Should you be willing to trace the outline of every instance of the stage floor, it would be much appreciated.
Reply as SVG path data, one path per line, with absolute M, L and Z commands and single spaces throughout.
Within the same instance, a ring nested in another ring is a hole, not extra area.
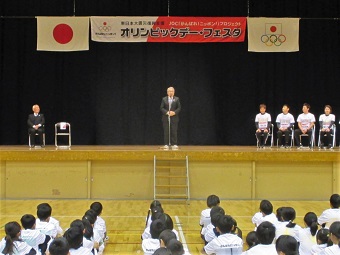
M 172 158 L 183 158 L 187 155 L 191 161 L 285 161 L 289 160 L 293 161 L 332 162 L 340 161 L 340 152 L 339 147 L 332 149 L 321 149 L 317 147 L 310 149 L 306 148 L 298 149 L 296 147 L 287 149 L 275 147 L 258 148 L 255 146 L 180 146 L 178 150 L 163 150 L 162 146 L 152 145 L 143 146 L 139 145 L 129 145 L 105 146 L 101 145 L 95 146 L 76 145 L 69 148 L 63 147 L 47 146 L 43 148 L 31 148 L 22 145 L 20 146 L 0 146 L 0 160 L 6 161 L 19 160 L 17 161 L 26 160 L 153 160 L 154 155 L 161 158 L 167 157 Z
M 231 199 L 243 199 L 310 200 L 323 200 L 328 198 L 331 193 L 340 193 L 340 152 L 339 148 L 328 150 L 316 148 L 312 149 L 282 149 L 277 147 L 260 149 L 255 146 L 180 146 L 179 150 L 164 151 L 160 146 L 73 146 L 69 148 L 57 148 L 51 145 L 41 148 L 31 149 L 27 146 L 0 146 L 0 198 L 18 199 L 25 198 L 67 198 L 82 199 L 86 198 L 121 199 L 152 199 L 154 195 L 155 174 L 158 162 L 166 162 L 165 169 L 158 171 L 165 171 L 165 175 L 170 176 L 162 184 L 170 186 L 166 191 L 173 195 L 180 193 L 179 188 L 171 187 L 184 185 L 171 177 L 179 175 L 174 161 L 188 158 L 188 171 L 190 186 L 190 198 L 195 199 L 203 199 L 212 193 L 220 193 L 222 198 Z M 20 190 L 16 187 L 27 187 Z M 39 183 L 39 191 L 35 188 Z M 28 188 L 27 183 L 31 184 Z

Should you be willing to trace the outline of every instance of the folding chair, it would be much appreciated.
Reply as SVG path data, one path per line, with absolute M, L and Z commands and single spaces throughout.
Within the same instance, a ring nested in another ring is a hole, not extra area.
M 293 147 L 294 145 L 294 136 L 295 138 L 294 133 L 294 129 L 295 131 L 294 126 L 293 124 L 291 132 L 289 135 L 291 139 L 290 143 L 290 147 Z M 277 148 L 279 144 L 278 136 L 277 139 Z M 285 137 L 285 135 L 283 132 L 282 137 Z
M 270 147 L 273 147 L 274 143 L 274 139 L 273 134 L 274 125 L 272 124 L 271 123 L 271 127 L 268 131 L 268 134 L 267 138 L 264 142 L 264 144 L 266 144 L 268 139 L 269 136 L 270 138 Z M 257 146 L 259 149 L 259 141 L 256 136 L 256 132 L 255 135 L 257 142 Z M 261 136 L 264 136 L 264 134 L 261 134 Z
M 331 130 L 332 128 L 331 138 L 332 136 L 332 147 L 333 149 L 336 145 L 336 126 L 337 125 L 333 124 Z M 321 127 L 319 130 L 318 143 L 318 147 L 321 148 Z M 326 136 L 326 134 L 323 135 Z
M 45 140 L 45 129 L 43 125 L 42 129 L 42 133 L 43 141 L 42 140 L 44 147 L 46 145 Z M 29 147 L 31 147 L 31 140 L 30 133 L 28 133 L 29 143 Z M 36 133 L 35 132 L 35 136 L 37 136 L 40 134 Z
M 71 147 L 71 126 L 69 123 L 65 122 L 60 122 L 55 124 L 55 146 L 58 147 Z M 58 136 L 68 136 L 68 145 L 64 146 L 62 146 L 58 145 Z
M 312 149 L 314 147 L 315 139 L 315 124 L 312 128 L 312 131 L 310 145 Z M 299 136 L 300 142 L 301 145 L 302 143 L 302 139 L 300 138 L 304 137 L 308 137 L 308 133 L 304 134 L 300 134 Z

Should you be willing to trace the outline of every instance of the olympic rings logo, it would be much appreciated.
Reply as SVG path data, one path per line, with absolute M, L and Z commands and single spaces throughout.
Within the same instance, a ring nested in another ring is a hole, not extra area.
M 99 30 L 101 31 L 108 32 L 111 30 L 111 26 L 107 26 L 106 25 L 102 26 L 99 26 Z
M 279 46 L 286 41 L 286 36 L 282 34 L 278 35 L 273 34 L 269 35 L 270 34 L 266 34 L 261 36 L 261 41 L 267 46 L 273 46 L 271 45 Z

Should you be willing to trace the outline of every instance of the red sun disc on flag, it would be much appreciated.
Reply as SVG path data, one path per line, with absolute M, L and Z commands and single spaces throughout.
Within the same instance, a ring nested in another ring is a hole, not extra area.
M 270 31 L 274 33 L 274 31 L 275 33 L 277 29 L 276 26 L 271 26 L 270 29 Z
M 69 25 L 65 24 L 58 24 L 53 30 L 53 36 L 56 41 L 61 44 L 66 44 L 70 42 L 72 40 L 73 36 L 73 31 L 71 27 Z

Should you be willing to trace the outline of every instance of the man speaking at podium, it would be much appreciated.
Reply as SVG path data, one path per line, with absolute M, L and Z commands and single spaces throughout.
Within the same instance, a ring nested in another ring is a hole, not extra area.
M 172 86 L 167 89 L 167 96 L 162 98 L 160 109 L 162 113 L 162 119 L 164 134 L 164 142 L 165 146 L 163 148 L 167 150 L 171 147 L 174 150 L 178 149 L 177 142 L 177 133 L 179 118 L 179 113 L 181 110 L 181 106 L 179 98 L 174 96 L 175 92 L 175 90 Z

